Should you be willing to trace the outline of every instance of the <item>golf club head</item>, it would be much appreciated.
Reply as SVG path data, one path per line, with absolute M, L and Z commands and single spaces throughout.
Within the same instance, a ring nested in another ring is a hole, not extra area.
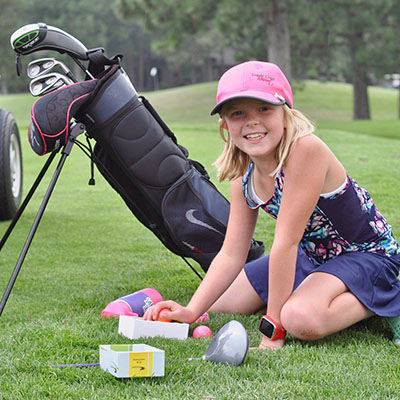
M 54 58 L 42 58 L 37 60 L 32 61 L 28 64 L 27 71 L 27 76 L 32 79 L 43 75 L 48 73 L 55 68 L 60 67 L 66 76 L 71 79 L 75 82 L 77 81 L 67 66 L 62 62 Z
M 44 75 L 39 76 L 31 81 L 29 87 L 30 93 L 34 96 L 41 96 L 67 85 L 74 83 L 71 79 L 61 74 L 56 72 L 52 72 Z
M 27 24 L 20 28 L 12 34 L 10 40 L 12 49 L 18 54 L 25 55 L 41 50 L 54 50 L 60 53 L 66 53 L 81 60 L 88 60 L 87 51 L 87 48 L 77 39 L 61 29 L 43 23 Z
M 223 326 L 218 332 L 210 344 L 202 358 L 204 360 L 211 361 L 217 363 L 228 364 L 236 366 L 240 365 L 245 361 L 249 347 L 249 340 L 247 332 L 243 325 L 234 319 Z
M 50 72 L 54 68 L 57 66 L 60 66 L 64 73 L 69 72 L 69 70 L 65 64 L 53 58 L 43 58 L 31 61 L 27 67 L 27 76 L 32 79 Z

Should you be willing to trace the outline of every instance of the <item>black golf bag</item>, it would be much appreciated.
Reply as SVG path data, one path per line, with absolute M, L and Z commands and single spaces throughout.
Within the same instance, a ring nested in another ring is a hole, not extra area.
M 96 141 L 92 158 L 101 173 L 110 184 L 120 195 L 138 220 L 153 232 L 167 248 L 176 254 L 195 259 L 205 272 L 223 243 L 229 214 L 229 203 L 211 182 L 205 168 L 199 163 L 188 158 L 188 151 L 178 143 L 176 138 L 146 99 L 139 96 L 127 76 L 116 61 L 113 66 L 105 68 L 98 61 L 95 65 L 99 70 L 94 72 L 98 78 L 74 84 L 58 90 L 40 98 L 34 105 L 32 113 L 32 123 L 29 136 L 32 148 L 40 154 L 51 151 L 65 143 L 68 135 L 68 125 L 72 116 L 86 126 L 87 135 Z M 258 258 L 264 253 L 263 243 L 253 240 L 248 255 L 248 261 Z
M 114 189 L 119 193 L 135 216 L 160 239 L 167 248 L 178 255 L 191 258 L 198 262 L 205 271 L 220 248 L 224 239 L 229 213 L 229 203 L 211 182 L 205 168 L 199 163 L 189 159 L 187 150 L 178 144 L 176 138 L 145 98 L 139 97 L 125 73 L 119 68 L 115 68 L 104 80 L 81 114 L 86 114 L 80 119 L 85 123 L 88 134 L 96 140 L 95 151 L 95 164 Z M 264 250 L 263 244 L 253 240 L 248 257 L 248 261 L 260 257 Z
M 45 74 L 41 69 L 45 65 L 30 71 L 40 80 L 30 81 L 48 94 L 38 99 L 32 108 L 32 122 L 29 129 L 29 141 L 32 148 L 37 154 L 50 154 L 0 242 L 1 250 L 57 154 L 61 152 L 60 158 L 6 289 L 0 303 L 0 316 L 3 311 L 58 178 L 74 144 L 85 151 L 114 189 L 119 193 L 135 216 L 160 239 L 167 248 L 176 254 L 194 259 L 206 271 L 222 244 L 225 235 L 229 211 L 229 203 L 210 181 L 207 173 L 200 163 L 189 159 L 187 150 L 178 144 L 176 138 L 146 99 L 139 96 L 120 66 L 121 55 L 110 59 L 104 55 L 103 47 L 89 50 L 75 38 L 58 28 L 39 23 L 27 25 L 17 30 L 11 37 L 12 48 L 17 52 L 16 66 L 18 75 L 21 70 L 20 56 L 43 50 L 52 50 L 68 54 L 87 75 L 84 81 L 71 84 L 50 92 L 45 87 L 56 88 L 57 78 L 54 74 Z M 264 251 L 264 243 L 252 240 L 247 261 L 260 257 Z M 97 141 L 93 152 L 90 142 L 86 147 L 78 139 L 86 131 L 87 136 Z M 87 69 L 81 61 L 90 62 Z M 68 67 L 62 70 L 67 74 Z M 196 270 L 188 263 L 200 278 Z

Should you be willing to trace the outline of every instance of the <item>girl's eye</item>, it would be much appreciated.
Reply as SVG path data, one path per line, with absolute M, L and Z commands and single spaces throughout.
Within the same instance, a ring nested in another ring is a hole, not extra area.
M 231 117 L 241 116 L 243 113 L 242 111 L 238 110 L 234 111 L 232 111 L 230 115 L 231 115 Z
M 263 106 L 259 108 L 260 112 L 264 112 L 269 110 L 270 108 L 267 106 Z

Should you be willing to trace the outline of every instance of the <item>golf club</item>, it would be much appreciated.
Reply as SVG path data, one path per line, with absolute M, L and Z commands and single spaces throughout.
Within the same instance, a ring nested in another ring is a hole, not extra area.
M 79 40 L 61 29 L 42 23 L 36 23 L 23 26 L 12 34 L 10 40 L 12 48 L 19 54 L 24 55 L 32 53 L 41 50 L 54 50 L 62 53 L 66 53 L 81 60 L 88 60 L 87 49 Z
M 37 60 L 31 61 L 28 65 L 27 70 L 27 74 L 29 78 L 33 79 L 43 75 L 49 73 L 53 68 L 60 67 L 68 78 L 75 82 L 77 82 L 76 78 L 73 75 L 68 67 L 62 62 L 54 58 L 42 58 Z
M 243 364 L 248 353 L 249 345 L 249 340 L 247 332 L 243 325 L 234 319 L 223 326 L 218 332 L 208 347 L 204 355 L 200 358 L 188 358 L 184 361 L 200 361 L 204 360 L 216 363 L 237 366 Z M 65 364 L 53 365 L 52 367 L 64 368 L 67 367 L 86 367 L 99 366 L 99 363 L 83 364 Z M 166 362 L 177 362 L 180 360 L 166 360 Z
M 56 72 L 52 72 L 47 74 L 38 76 L 38 77 L 31 80 L 29 87 L 30 93 L 34 96 L 41 96 L 57 89 L 64 86 L 74 83 L 75 82 L 64 75 Z
M 21 65 L 20 56 L 43 50 L 53 50 L 62 54 L 67 53 L 86 74 L 92 78 L 94 77 L 81 62 L 81 59 L 85 61 L 89 60 L 88 53 L 88 49 L 77 39 L 61 29 L 42 23 L 35 23 L 26 25 L 18 29 L 10 36 L 11 47 L 17 54 L 16 67 L 17 65 L 17 74 L 20 75 L 21 69 Z
M 243 325 L 234 319 L 223 326 L 218 332 L 210 344 L 202 358 L 202 360 L 211 361 L 215 363 L 230 364 L 230 365 L 239 366 L 245 361 L 249 347 L 249 340 L 247 332 Z
M 186 361 L 201 360 L 210 361 L 216 363 L 238 366 L 244 362 L 248 353 L 249 347 L 249 338 L 246 330 L 242 324 L 236 320 L 232 320 L 224 325 L 217 333 L 208 347 L 204 355 L 200 358 L 190 358 Z

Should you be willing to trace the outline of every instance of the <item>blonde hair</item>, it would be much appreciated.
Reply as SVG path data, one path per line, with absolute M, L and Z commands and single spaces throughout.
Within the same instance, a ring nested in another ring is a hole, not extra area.
M 283 136 L 276 150 L 275 158 L 278 163 L 276 168 L 269 174 L 274 177 L 285 164 L 295 142 L 301 137 L 313 133 L 315 128 L 311 121 L 301 112 L 295 109 L 291 109 L 287 105 L 283 105 L 284 115 L 286 123 L 286 128 Z M 218 178 L 220 182 L 226 179 L 231 180 L 241 177 L 246 173 L 250 161 L 250 157 L 233 144 L 228 131 L 225 137 L 225 130 L 220 123 L 219 134 L 225 142 L 225 146 L 223 152 L 213 164 L 218 170 Z M 224 118 L 223 111 L 221 115 L 222 121 Z

